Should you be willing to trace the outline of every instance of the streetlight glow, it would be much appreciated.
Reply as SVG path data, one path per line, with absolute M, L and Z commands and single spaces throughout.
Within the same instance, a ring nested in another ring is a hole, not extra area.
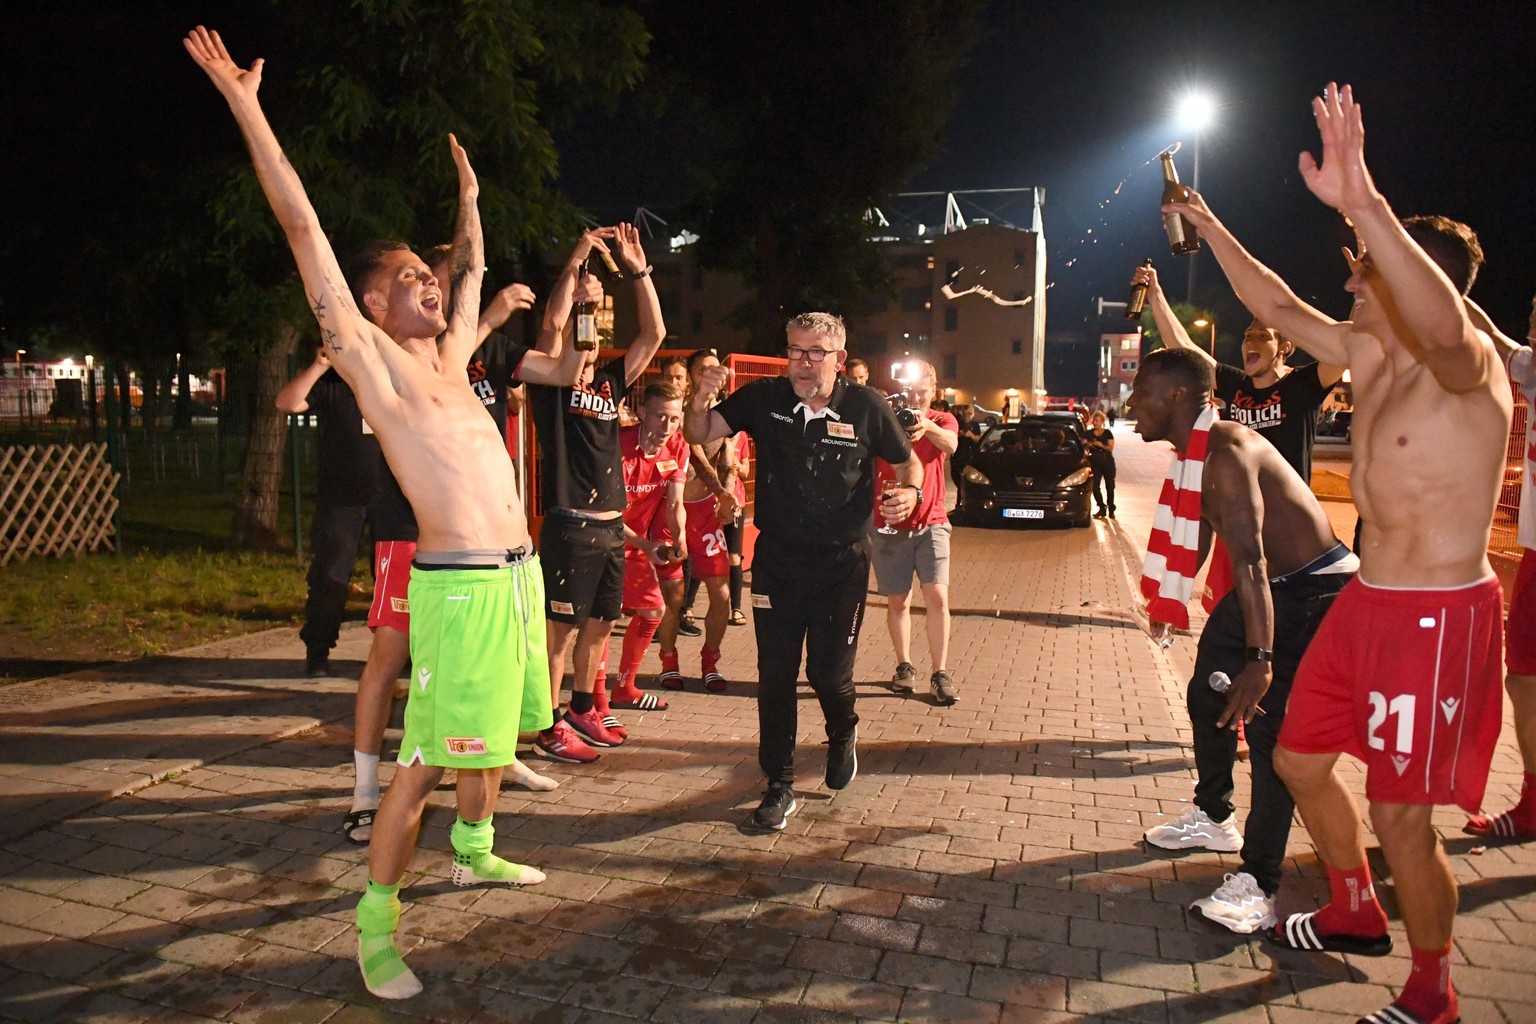
M 1214 98 L 1208 93 L 1191 89 L 1177 101 L 1175 115 L 1181 127 L 1198 134 L 1215 123 L 1216 105 Z

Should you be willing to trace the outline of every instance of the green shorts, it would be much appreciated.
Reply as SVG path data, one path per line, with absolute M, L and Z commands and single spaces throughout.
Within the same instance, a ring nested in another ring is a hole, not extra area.
M 497 768 L 514 762 L 518 733 L 549 728 L 553 719 L 546 643 L 543 581 L 538 559 L 535 555 L 519 565 L 490 569 L 411 570 L 408 595 L 411 609 L 410 640 L 412 670 L 399 763 L 473 769 Z

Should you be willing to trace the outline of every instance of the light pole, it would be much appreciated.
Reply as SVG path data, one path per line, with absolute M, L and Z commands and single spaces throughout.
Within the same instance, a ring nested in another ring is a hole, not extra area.
M 1209 327 L 1210 331 L 1209 346 L 1213 359 L 1215 355 L 1214 345 L 1215 341 L 1216 326 L 1213 314 L 1211 319 L 1199 318 L 1193 321 L 1193 325 L 1197 327 Z
M 1193 133 L 1193 166 L 1190 188 L 1198 193 L 1200 187 L 1200 142 L 1203 131 L 1215 122 L 1216 104 L 1212 96 L 1197 87 L 1185 93 L 1178 101 L 1175 114 L 1181 130 L 1187 130 Z M 1194 303 L 1199 251 L 1190 254 L 1188 273 L 1186 301 Z

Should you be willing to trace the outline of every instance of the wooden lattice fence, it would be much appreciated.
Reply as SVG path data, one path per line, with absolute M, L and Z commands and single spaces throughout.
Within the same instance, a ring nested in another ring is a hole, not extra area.
M 120 477 L 107 460 L 105 444 L 49 445 L 0 448 L 0 566 L 34 557 L 76 555 L 114 547 L 113 520 L 119 505 L 116 490 Z

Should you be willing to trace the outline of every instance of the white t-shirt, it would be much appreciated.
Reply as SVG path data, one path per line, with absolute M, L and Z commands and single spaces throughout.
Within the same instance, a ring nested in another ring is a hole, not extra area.
M 1517 524 L 1517 538 L 1522 547 L 1536 550 L 1536 496 L 1532 496 L 1536 488 L 1533 478 L 1536 468 L 1532 458 L 1536 456 L 1536 354 L 1531 347 L 1522 347 L 1510 357 L 1508 368 L 1510 380 L 1523 394 L 1527 403 L 1526 447 L 1523 467 L 1521 497 Z

